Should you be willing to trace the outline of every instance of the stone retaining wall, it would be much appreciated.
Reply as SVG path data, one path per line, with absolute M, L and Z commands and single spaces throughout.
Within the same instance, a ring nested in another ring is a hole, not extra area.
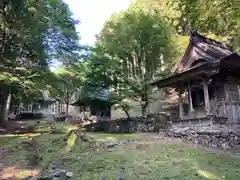
M 208 146 L 217 147 L 225 149 L 235 149 L 240 150 L 240 125 L 216 125 L 204 127 L 193 127 L 177 128 L 179 127 L 172 128 L 168 130 L 168 135 L 172 136 L 173 137 L 179 137 L 184 139 L 189 140 L 196 144 L 206 145 Z
M 115 120 L 106 121 L 102 121 L 95 123 L 90 124 L 85 126 L 88 131 L 98 131 L 114 133 L 121 133 L 146 132 L 157 132 L 166 125 L 167 119 L 168 121 L 168 116 L 163 114 L 156 114 L 158 115 L 151 114 L 153 115 L 149 115 L 146 117 L 137 117 L 133 118 L 130 120 L 124 118 Z

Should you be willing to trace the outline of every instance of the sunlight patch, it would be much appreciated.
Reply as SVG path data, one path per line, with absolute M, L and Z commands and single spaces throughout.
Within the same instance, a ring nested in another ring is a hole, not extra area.
M 213 180 L 220 180 L 222 179 L 212 173 L 208 171 L 202 170 L 197 170 L 197 173 L 201 176 L 208 179 Z
M 3 168 L 2 172 L 0 173 L 1 175 L 1 179 L 5 180 L 15 178 L 20 179 L 18 180 L 24 179 L 31 176 L 36 176 L 40 173 L 40 169 L 29 170 L 27 169 L 19 169 L 16 167 L 13 166 L 9 167 Z
M 0 135 L 0 139 L 2 137 L 19 137 L 24 138 L 31 137 L 35 137 L 41 135 L 40 133 L 27 133 L 25 134 L 12 134 Z
M 109 137 L 111 136 L 107 137 L 106 136 L 106 140 L 116 140 L 116 138 L 114 137 Z
M 73 147 L 75 144 L 77 138 L 77 134 L 73 132 L 72 131 L 68 137 L 67 141 L 67 145 L 65 149 L 65 152 L 69 152 Z

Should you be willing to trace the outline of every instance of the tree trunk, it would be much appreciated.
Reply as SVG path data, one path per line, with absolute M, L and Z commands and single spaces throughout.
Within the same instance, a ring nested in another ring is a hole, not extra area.
M 141 105 L 141 112 L 143 117 L 147 116 L 146 115 L 146 110 L 147 106 L 145 104 L 145 103 Z
M 123 106 L 121 106 L 123 110 L 127 116 L 127 119 L 130 120 L 131 118 L 129 113 L 127 109 Z
M 84 115 L 87 121 L 89 121 L 89 119 L 86 114 L 84 110 L 83 112 L 83 116 Z
M 63 106 L 61 102 L 60 104 L 60 114 L 62 114 L 63 110 Z
M 4 121 L 7 122 L 8 120 L 9 111 L 11 103 L 12 96 L 11 91 L 8 95 L 5 108 L 5 112 Z
M 69 109 L 69 102 L 67 100 L 66 105 L 66 118 L 65 123 L 69 122 L 68 121 L 68 115 L 69 111 L 68 113 Z
M 60 103 L 58 101 L 58 114 L 62 113 L 61 112 L 60 107 Z
M 65 101 L 66 107 L 66 118 L 65 123 L 69 122 L 68 121 L 69 105 L 69 103 L 70 95 L 67 89 L 66 91 Z
M 147 108 L 149 104 L 148 98 L 144 97 L 142 97 L 141 108 L 141 112 L 143 117 L 147 116 L 146 115 Z
M 31 101 L 30 110 L 31 108 L 31 113 L 34 113 L 34 105 Z
M 6 107 L 9 101 L 8 99 L 10 99 L 8 98 L 12 96 L 9 96 L 8 88 L 5 86 L 1 86 L 0 89 L 0 124 L 4 126 L 6 122 L 5 120 L 7 119 L 5 117 L 6 113 L 7 107 Z
M 1 102 L 0 109 L 0 126 L 4 126 L 5 124 L 5 109 L 7 100 L 5 100 Z
M 102 110 L 100 113 L 100 121 L 103 121 L 104 120 L 104 116 L 105 114 Z

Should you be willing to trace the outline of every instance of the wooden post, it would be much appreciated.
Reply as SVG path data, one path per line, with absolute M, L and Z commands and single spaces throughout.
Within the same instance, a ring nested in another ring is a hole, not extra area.
M 229 100 L 228 88 L 228 84 L 225 83 L 224 86 L 224 91 L 226 100 Z
M 210 108 L 209 95 L 208 86 L 206 81 L 204 78 L 203 83 L 204 96 L 205 108 L 207 115 L 210 113 Z
M 182 93 L 178 87 L 178 91 L 179 103 L 179 114 L 181 121 L 183 118 L 184 113 L 183 110 L 183 106 Z
M 236 114 L 235 105 L 236 104 L 232 103 L 232 110 L 233 118 L 233 122 L 237 123 L 236 122 L 236 118 L 237 120 Z
M 238 84 L 237 88 L 238 86 L 238 99 L 237 99 L 239 102 L 240 98 L 240 86 Z
M 239 123 L 240 113 L 240 109 L 239 102 L 237 106 L 238 116 L 237 120 Z
M 192 99 L 191 92 L 191 86 L 189 82 L 188 87 L 188 93 L 189 107 L 189 111 L 192 116 L 194 110 L 193 107 Z
M 223 103 L 223 107 L 224 117 L 227 117 L 227 113 L 225 101 Z

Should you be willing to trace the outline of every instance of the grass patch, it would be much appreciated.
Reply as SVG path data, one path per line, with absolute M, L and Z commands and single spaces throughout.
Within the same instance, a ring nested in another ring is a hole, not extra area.
M 16 165 L 20 166 L 24 173 L 28 172 L 28 167 L 26 161 L 27 152 L 20 146 L 22 142 L 33 138 L 37 143 L 39 155 L 42 159 L 39 166 L 43 168 L 51 163 L 55 163 L 65 167 L 69 171 L 74 173 L 72 179 L 77 180 L 106 180 L 117 179 L 140 180 L 153 180 L 157 179 L 166 180 L 232 180 L 238 180 L 240 176 L 240 159 L 231 157 L 224 153 L 219 153 L 213 154 L 206 151 L 202 148 L 195 148 L 187 144 L 163 144 L 150 141 L 143 141 L 135 142 L 125 147 L 119 147 L 112 151 L 101 150 L 97 151 L 97 147 L 91 145 L 84 141 L 78 141 L 74 135 L 68 140 L 64 140 L 69 131 L 77 128 L 76 126 L 59 123 L 40 123 L 37 128 L 37 133 L 32 134 L 0 136 L 0 145 L 1 149 L 6 149 L 10 150 L 7 156 L 7 163 L 9 167 Z M 96 133 L 86 133 L 95 139 L 97 143 L 101 144 L 107 141 L 116 141 L 132 139 L 138 139 L 145 134 L 118 134 Z M 55 131 L 61 133 L 41 133 L 46 131 L 50 125 Z M 72 146 L 66 151 L 67 145 Z
M 91 132 L 86 133 L 91 136 L 96 139 L 96 140 L 101 142 L 102 140 L 102 142 L 107 141 L 115 141 L 124 140 L 135 139 L 142 135 L 144 135 L 144 133 L 123 133 L 119 134 L 115 133 L 105 133 Z

